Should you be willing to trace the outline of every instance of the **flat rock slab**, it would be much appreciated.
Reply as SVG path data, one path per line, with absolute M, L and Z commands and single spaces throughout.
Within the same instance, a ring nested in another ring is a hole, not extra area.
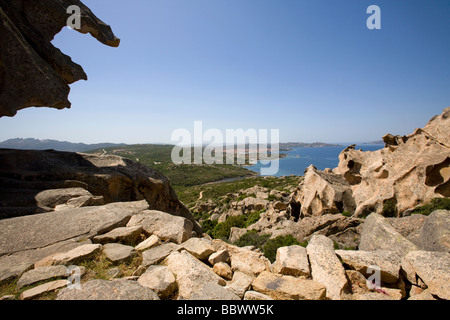
M 214 248 L 209 240 L 202 238 L 191 238 L 181 244 L 181 247 L 190 253 L 195 257 L 201 260 L 205 260 L 208 259 L 211 254 L 215 252 Z
M 177 288 L 177 284 L 176 279 L 174 275 L 167 267 L 163 266 L 150 266 L 143 275 L 139 276 L 138 282 L 139 284 L 156 292 L 161 299 L 165 299 L 169 297 L 174 293 Z
M 229 263 L 230 261 L 230 256 L 229 252 L 225 249 L 223 250 L 221 250 L 210 255 L 208 259 L 209 263 L 214 266 L 217 263 L 222 262 Z
M 84 196 L 88 196 L 92 197 L 92 194 L 88 191 L 82 188 L 64 188 L 60 189 L 50 189 L 39 192 L 35 197 L 36 202 L 38 207 L 45 208 L 54 208 L 59 205 L 67 203 L 71 199 L 80 197 Z
M 87 244 L 82 246 L 81 246 L 67 252 L 59 253 L 52 255 L 41 260 L 35 263 L 35 268 L 45 266 L 60 265 L 64 265 L 75 264 L 79 262 L 84 260 L 89 259 L 94 256 L 101 251 L 102 247 L 100 244 Z
M 259 292 L 253 291 L 247 291 L 244 296 L 244 299 L 242 300 L 257 301 L 274 300 L 273 298 L 267 295 L 263 294 Z
M 381 281 L 388 283 L 396 283 L 400 277 L 401 259 L 394 251 L 376 251 L 372 252 L 368 251 L 363 251 L 335 250 L 336 254 L 342 259 L 343 263 L 347 265 L 352 269 L 360 272 L 367 277 L 373 274 L 367 272 L 368 268 L 378 268 L 380 271 Z
M 324 300 L 326 297 L 326 290 L 325 286 L 315 281 L 302 279 L 268 272 L 264 271 L 258 276 L 252 284 L 254 290 L 269 296 L 276 300 Z
M 212 282 L 206 282 L 208 283 L 203 283 L 196 287 L 196 291 L 191 295 L 190 300 L 219 300 L 226 301 L 241 300 L 239 296 L 221 286 L 216 283 Z
M 42 281 L 48 280 L 54 278 L 59 278 L 68 277 L 68 269 L 64 266 L 46 266 L 34 269 L 26 272 L 21 276 L 16 285 L 16 290 L 19 290 L 24 287 Z
M 21 300 L 28 300 L 35 299 L 41 296 L 42 294 L 54 291 L 61 288 L 65 287 L 71 283 L 67 280 L 55 280 L 57 281 L 48 282 L 23 292 L 20 297 Z
M 107 259 L 114 263 L 118 264 L 119 263 L 124 262 L 130 259 L 137 253 L 134 248 L 135 247 L 120 244 L 116 243 L 108 243 L 103 246 L 103 251 Z
M 32 268 L 36 262 L 55 253 L 66 252 L 86 244 L 90 244 L 90 241 L 86 241 L 80 242 L 72 240 L 67 240 L 44 248 L 21 251 L 11 255 L 0 257 L 0 282 L 13 278 L 20 277 L 25 272 Z
M 250 287 L 251 287 L 252 283 L 255 279 L 255 277 L 246 274 L 238 271 L 233 274 L 233 276 L 232 281 L 227 284 L 226 288 L 241 298 L 243 298 L 245 294 Z
M 334 245 L 331 239 L 321 235 L 314 235 L 311 239 L 307 247 L 307 251 L 311 267 L 311 273 L 313 280 L 314 280 L 324 285 L 327 289 L 326 294 L 328 298 L 335 300 L 339 300 L 341 296 L 346 290 L 348 282 L 346 277 L 345 270 L 335 253 L 334 249 Z
M 152 248 L 160 244 L 160 238 L 155 235 L 151 235 L 150 237 L 136 245 L 135 249 L 139 251 L 144 251 Z
M 136 243 L 140 237 L 141 233 L 144 229 L 140 226 L 134 226 L 132 227 L 123 227 L 117 228 L 105 234 L 96 236 L 93 238 L 93 242 L 102 244 L 111 243 L 120 243 L 130 245 L 132 245 Z
M 160 263 L 163 260 L 173 252 L 179 250 L 179 246 L 173 243 L 167 243 L 157 246 L 145 251 L 142 253 L 143 261 L 142 265 L 145 267 L 156 264 Z
M 56 300 L 160 300 L 156 293 L 149 289 L 142 286 L 134 281 L 118 281 L 96 280 L 92 280 L 82 284 L 80 290 L 71 290 L 67 288 L 61 290 L 58 294 Z
M 152 210 L 147 210 L 135 215 L 131 218 L 127 225 L 128 227 L 133 226 L 142 226 L 145 232 L 150 235 L 154 234 L 162 240 L 168 240 L 180 244 L 191 237 L 193 228 L 193 223 L 188 219 L 160 211 Z
M 430 293 L 437 296 L 442 299 L 450 300 L 450 253 L 444 252 L 415 251 L 410 253 L 403 258 L 402 265 L 403 272 L 411 283 L 417 285 L 417 276 L 426 284 Z
M 132 215 L 136 214 L 148 208 L 148 202 L 144 201 L 117 203 L 113 203 L 97 207 L 88 207 L 78 208 L 29 216 L 0 220 L 0 230 L 2 230 L 0 237 L 0 255 L 10 254 L 25 250 L 41 248 L 70 239 L 89 238 L 110 231 L 115 228 L 123 226 L 128 222 Z

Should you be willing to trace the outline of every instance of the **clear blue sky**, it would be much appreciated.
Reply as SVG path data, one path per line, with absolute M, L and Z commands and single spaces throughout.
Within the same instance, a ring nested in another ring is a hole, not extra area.
M 54 44 L 84 68 L 90 79 L 72 85 L 70 96 L 73 108 L 61 111 L 45 108 L 32 108 L 19 111 L 15 118 L 0 118 L 0 140 L 18 137 L 45 138 L 89 143 L 106 142 L 142 143 L 169 142 L 172 131 L 178 128 L 193 130 L 194 120 L 202 120 L 204 128 L 231 129 L 280 129 L 281 141 L 361 142 L 380 139 L 385 133 L 408 134 L 450 105 L 450 0 L 342 0 L 338 1 L 310 0 L 132 0 L 127 2 L 122 0 L 83 0 L 100 19 L 112 26 L 114 32 L 122 41 L 119 48 L 105 47 L 90 36 L 65 29 L 54 39 Z M 382 30 L 368 30 L 366 8 L 372 4 L 380 6 L 382 13 Z

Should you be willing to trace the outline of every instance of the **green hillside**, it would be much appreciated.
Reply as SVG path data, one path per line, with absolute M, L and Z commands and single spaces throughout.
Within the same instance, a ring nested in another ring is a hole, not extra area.
M 160 172 L 170 179 L 172 186 L 192 186 L 227 179 L 256 175 L 256 173 L 240 166 L 234 165 L 208 165 L 204 164 L 200 165 L 174 165 L 171 159 L 171 153 L 174 145 L 159 145 L 147 144 L 145 145 L 131 145 L 92 150 L 87 153 L 103 153 L 121 156 L 143 164 Z

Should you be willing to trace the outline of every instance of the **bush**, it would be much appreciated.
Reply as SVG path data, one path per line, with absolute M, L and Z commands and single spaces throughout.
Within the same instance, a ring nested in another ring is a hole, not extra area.
M 260 236 L 257 231 L 253 230 L 251 230 L 239 238 L 239 240 L 235 242 L 235 246 L 236 245 L 240 247 L 250 246 L 254 246 L 261 249 L 266 242 L 270 237 L 271 235 L 269 234 Z
M 217 239 L 228 240 L 231 230 L 232 227 L 243 228 L 245 227 L 246 219 L 247 218 L 243 215 L 239 216 L 232 216 L 227 218 L 225 222 L 219 223 L 215 226 L 212 237 Z
M 246 228 L 255 223 L 260 219 L 260 215 L 264 210 L 253 212 L 247 216 L 246 215 L 234 216 L 228 217 L 225 222 L 216 224 L 213 229 L 215 229 L 210 233 L 206 232 L 204 227 L 204 231 L 214 238 L 221 239 L 226 241 L 229 237 L 231 232 L 232 227 L 242 228 Z M 207 225 L 207 227 L 211 227 L 211 225 Z M 207 229 L 210 230 L 212 229 Z
M 213 236 L 214 230 L 218 223 L 218 221 L 216 220 L 206 220 L 202 222 L 201 225 L 204 233 L 208 234 L 209 236 Z
M 246 215 L 245 224 L 244 228 L 246 228 L 250 226 L 258 221 L 259 221 L 261 213 L 265 211 L 263 210 L 259 211 L 257 211 L 253 212 L 247 216 Z
M 397 210 L 397 203 L 396 199 L 388 199 L 390 200 L 386 200 L 383 205 L 383 211 L 382 215 L 386 217 L 395 217 Z
M 411 212 L 411 214 L 415 214 L 430 215 L 433 211 L 442 209 L 446 210 L 450 210 L 450 198 L 433 198 L 430 203 L 424 205 L 416 208 Z
M 269 239 L 264 245 L 262 249 L 263 251 L 265 256 L 273 263 L 276 259 L 276 255 L 278 248 L 287 246 L 296 245 L 300 245 L 300 244 L 292 235 L 288 235 L 286 236 L 279 236 L 273 239 Z

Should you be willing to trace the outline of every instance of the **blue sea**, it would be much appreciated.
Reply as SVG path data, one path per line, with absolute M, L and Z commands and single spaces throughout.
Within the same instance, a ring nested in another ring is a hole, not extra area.
M 281 151 L 288 156 L 279 160 L 279 165 L 280 167 L 278 172 L 275 176 L 279 177 L 284 176 L 295 175 L 304 176 L 305 169 L 311 165 L 311 164 L 320 170 L 324 170 L 326 168 L 330 168 L 332 169 L 338 166 L 339 160 L 338 158 L 340 153 L 347 147 L 345 146 L 335 146 L 331 147 L 311 148 L 294 148 L 290 151 Z M 375 151 L 384 148 L 384 145 L 357 145 L 355 149 L 361 149 L 364 151 Z M 261 165 L 258 161 L 258 164 L 248 167 L 248 169 L 259 173 L 261 167 L 267 167 L 267 165 Z

